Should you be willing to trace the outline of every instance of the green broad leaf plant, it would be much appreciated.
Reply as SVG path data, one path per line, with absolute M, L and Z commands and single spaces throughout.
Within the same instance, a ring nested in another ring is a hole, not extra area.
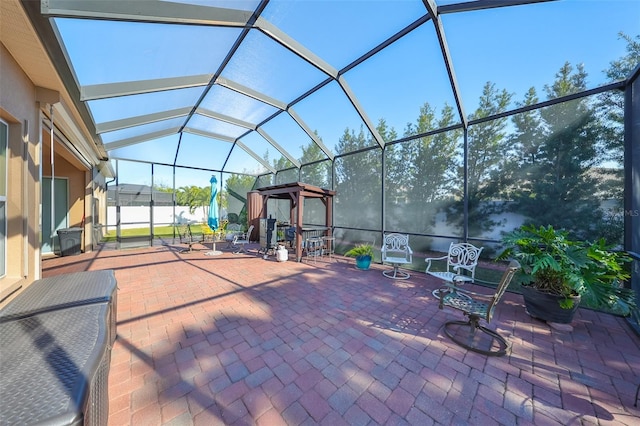
M 524 225 L 519 228 L 504 235 L 502 239 L 505 248 L 495 260 L 505 260 L 514 258 L 521 263 L 522 285 L 530 286 L 544 292 L 561 296 L 560 306 L 567 309 L 573 308 L 573 296 L 581 296 L 581 305 L 625 315 L 629 315 L 635 308 L 635 296 L 633 290 L 624 287 L 624 283 L 630 276 L 625 264 L 632 260 L 625 252 L 614 251 L 602 238 L 594 242 L 571 240 L 567 231 L 554 229 L 551 225 L 545 226 Z

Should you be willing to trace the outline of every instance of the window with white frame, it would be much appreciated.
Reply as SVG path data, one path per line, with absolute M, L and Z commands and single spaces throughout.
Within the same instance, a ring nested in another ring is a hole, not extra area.
M 0 120 L 0 277 L 6 275 L 6 211 L 7 189 L 7 156 L 8 134 L 8 125 L 4 122 Z

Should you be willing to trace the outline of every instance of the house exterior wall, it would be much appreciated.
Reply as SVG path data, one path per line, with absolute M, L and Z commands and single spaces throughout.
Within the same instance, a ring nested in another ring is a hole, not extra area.
M 0 44 L 0 117 L 9 125 L 9 133 L 7 157 L 6 250 L 6 275 L 0 278 L 0 302 L 26 284 L 40 277 L 39 248 L 39 205 L 40 201 L 39 170 L 39 110 L 36 103 L 36 89 L 3 45 Z
M 63 177 L 68 179 L 68 205 L 66 206 L 68 210 L 68 227 L 83 227 L 83 217 L 86 221 L 85 205 L 90 205 L 91 199 L 91 184 L 90 171 L 79 169 L 68 161 L 65 157 L 59 154 L 59 151 L 65 148 L 56 143 L 54 146 L 54 174 L 56 178 Z M 52 177 L 49 143 L 45 143 L 46 149 L 43 150 L 43 160 L 42 171 L 43 177 Z M 90 233 L 83 232 L 83 239 L 81 247 L 84 251 L 86 246 L 88 252 L 91 247 Z M 89 193 L 87 197 L 87 178 L 89 181 Z M 50 133 L 46 132 L 48 138 L 50 138 Z
M 100 158 L 100 154 L 92 153 L 90 163 L 74 154 L 66 145 L 93 146 L 89 139 L 80 140 L 82 132 L 74 131 L 69 134 L 62 134 L 62 129 L 77 129 L 77 123 L 68 121 L 65 117 L 73 117 L 69 104 L 65 102 L 59 88 L 40 87 L 33 83 L 30 76 L 34 69 L 23 68 L 4 43 L 7 32 L 3 32 L 0 41 L 0 118 L 8 127 L 6 217 L 6 224 L 5 267 L 6 273 L 0 277 L 0 309 L 41 276 L 41 176 L 51 176 L 50 146 L 51 140 L 51 105 L 64 109 L 65 114 L 53 116 L 55 177 L 67 178 L 69 185 L 68 217 L 70 226 L 84 226 L 81 248 L 85 252 L 93 249 L 93 206 L 95 198 L 102 209 L 102 223 L 106 223 L 106 178 L 98 169 L 99 163 L 92 158 Z

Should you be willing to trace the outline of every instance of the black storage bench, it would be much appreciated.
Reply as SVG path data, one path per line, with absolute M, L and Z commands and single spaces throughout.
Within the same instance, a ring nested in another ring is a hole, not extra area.
M 15 425 L 45 424 L 52 425 L 106 425 L 108 418 L 108 375 L 111 356 L 111 347 L 116 337 L 116 316 L 117 286 L 113 270 L 67 274 L 46 278 L 33 283 L 0 311 L 0 424 Z

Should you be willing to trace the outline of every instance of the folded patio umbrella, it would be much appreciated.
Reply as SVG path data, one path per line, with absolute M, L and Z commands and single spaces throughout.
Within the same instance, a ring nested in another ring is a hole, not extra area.
M 215 176 L 212 176 L 210 180 L 211 186 L 211 196 L 209 210 L 208 221 L 208 225 L 213 231 L 217 230 L 219 225 L 218 214 L 218 208 L 216 199 L 217 193 L 217 180 Z

